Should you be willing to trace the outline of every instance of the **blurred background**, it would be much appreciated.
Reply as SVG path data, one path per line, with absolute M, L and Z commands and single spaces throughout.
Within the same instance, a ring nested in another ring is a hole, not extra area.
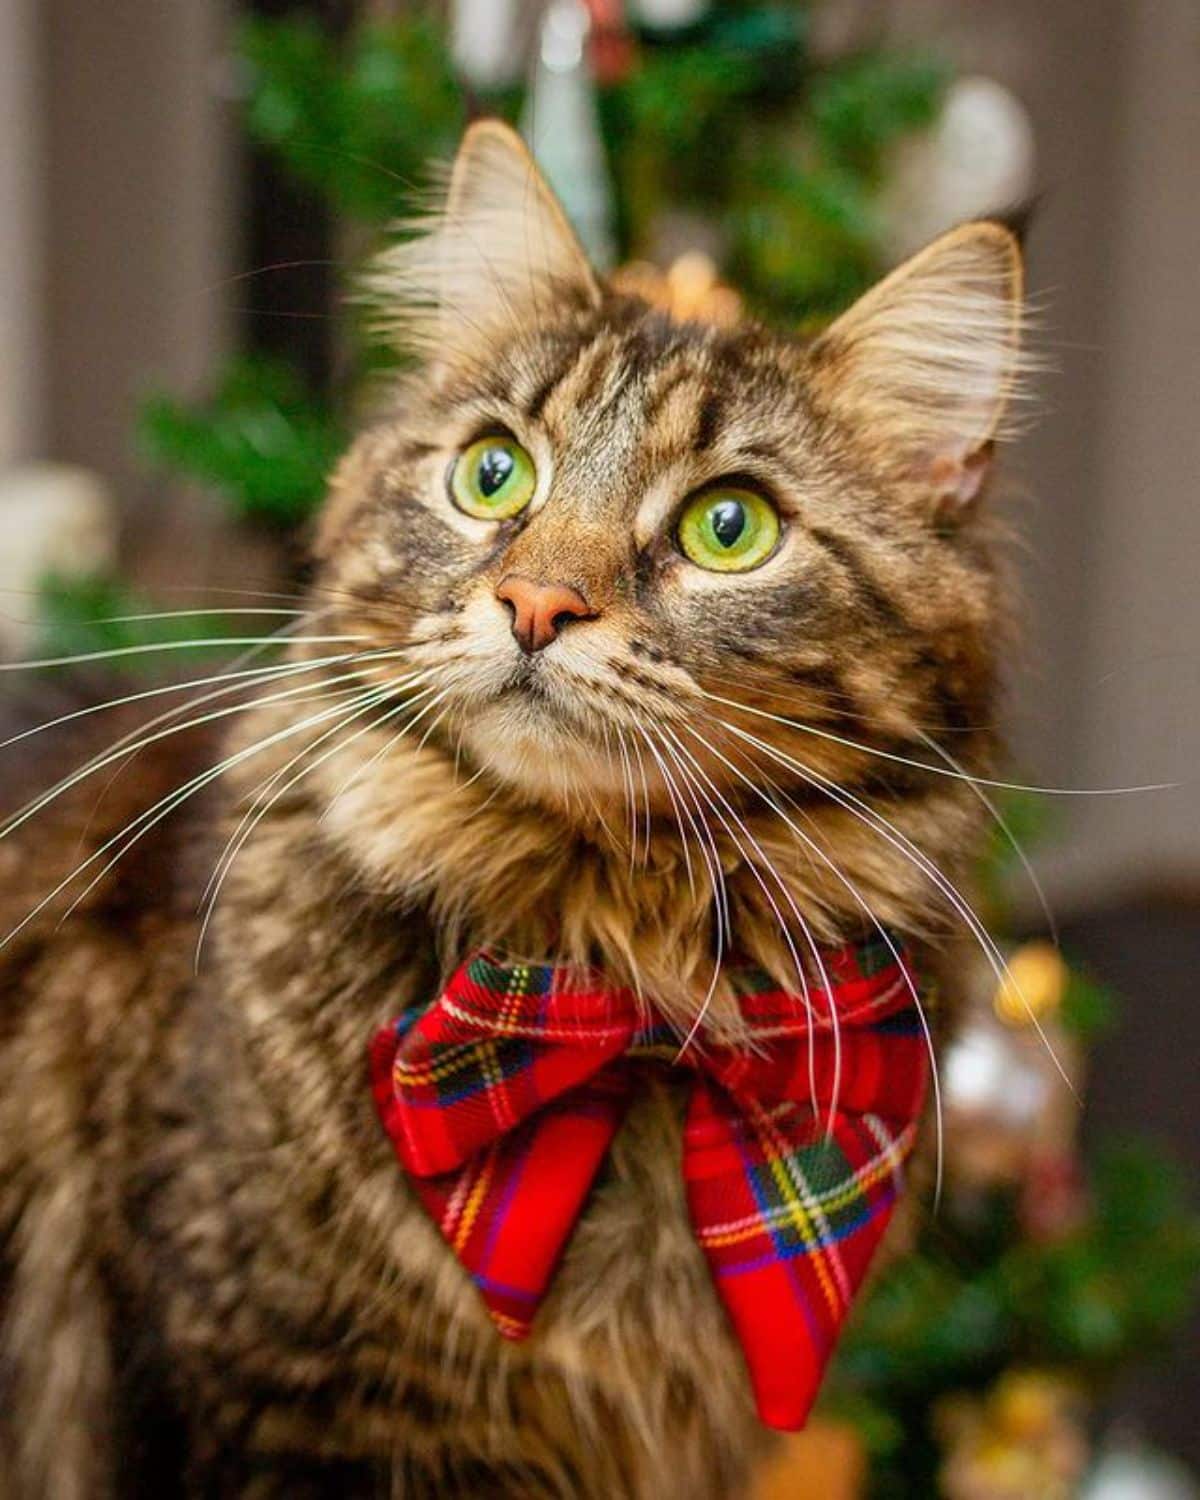
M 886 1278 L 847 1345 L 820 1427 L 763 1479 L 763 1494 L 1009 1500 L 1184 1500 L 1200 1459 L 1197 1325 L 1188 1323 L 1200 1246 L 1188 1185 L 1200 1138 L 1200 807 L 1194 771 L 1200 739 L 1200 5 L 1194 0 L 820 0 L 810 4 L 720 0 L 107 0 L 0 0 L 0 656 L 47 656 L 240 633 L 220 610 L 296 584 L 304 529 L 371 374 L 387 363 L 339 292 L 472 112 L 497 112 L 521 124 L 596 259 L 700 318 L 758 313 L 799 328 L 817 326 L 896 260 L 963 217 L 1033 205 L 1028 262 L 1046 371 L 1007 475 L 1029 626 L 1013 663 L 1009 722 L 1014 778 L 1072 795 L 1010 796 L 979 882 L 987 918 L 1021 977 L 1021 1004 L 981 959 L 962 1035 L 946 1059 L 947 1186 L 907 1268 Z M 1071 1099 L 1028 1016 L 1027 998 L 1084 1105 Z M 1032 863 L 1058 927 L 1049 922 L 1013 839 Z M 189 607 L 184 625 L 124 617 Z M 139 648 L 122 661 L 152 672 Z

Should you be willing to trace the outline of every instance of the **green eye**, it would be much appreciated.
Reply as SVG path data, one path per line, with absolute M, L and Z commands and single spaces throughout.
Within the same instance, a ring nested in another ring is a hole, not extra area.
M 773 552 L 780 534 L 780 522 L 776 510 L 762 495 L 747 489 L 718 487 L 696 496 L 685 508 L 678 527 L 678 542 L 683 553 L 698 566 L 712 571 L 744 571 L 757 567 Z
M 476 518 L 495 520 L 510 518 L 523 510 L 532 498 L 536 485 L 536 472 L 532 458 L 514 439 L 501 435 L 493 435 L 478 440 L 467 448 L 454 463 L 450 483 L 452 498 L 459 509 Z

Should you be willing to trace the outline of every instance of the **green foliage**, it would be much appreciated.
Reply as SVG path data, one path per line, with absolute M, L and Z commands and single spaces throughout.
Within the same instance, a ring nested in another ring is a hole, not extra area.
M 1113 1029 L 1117 1021 L 1116 1006 L 1112 993 L 1091 979 L 1084 971 L 1072 966 L 1069 971 L 1067 986 L 1060 1006 L 1060 1018 L 1064 1026 L 1082 1042 L 1092 1044 Z
M 647 47 L 637 67 L 606 99 L 604 116 L 620 199 L 626 253 L 643 254 L 655 219 L 671 204 L 705 214 L 725 231 L 731 276 L 760 311 L 792 323 L 828 318 L 860 293 L 882 270 L 879 227 L 872 206 L 891 144 L 907 132 L 933 123 L 947 83 L 947 69 L 927 57 L 871 52 L 831 65 L 816 65 L 803 54 L 803 7 L 720 7 L 687 45 Z
M 984 900 L 986 913 L 993 924 L 1001 924 L 1007 911 L 1012 881 L 1022 875 L 1022 856 L 1053 830 L 1054 812 L 1049 798 L 1033 790 L 1002 789 L 987 792 L 997 815 L 990 820 L 986 846 L 977 870 L 978 885 Z
M 239 50 L 248 72 L 247 129 L 255 139 L 276 151 L 296 177 L 349 216 L 371 222 L 388 222 L 402 210 L 417 186 L 427 180 L 429 161 L 449 155 L 465 119 L 462 89 L 454 75 L 441 26 L 432 16 L 415 15 L 399 24 L 359 26 L 342 44 L 331 38 L 314 19 L 299 14 L 278 19 L 248 18 L 242 22 Z
M 794 325 L 825 319 L 849 304 L 874 278 L 880 267 L 875 231 L 868 203 L 857 181 L 837 169 L 806 167 L 786 157 L 764 157 L 750 179 L 755 190 L 729 207 L 724 219 L 731 243 L 731 271 L 735 283 L 744 287 L 756 305 L 775 318 Z
M 887 148 L 901 135 L 930 127 L 936 119 L 950 77 L 943 62 L 927 57 L 873 52 L 855 58 L 814 78 L 809 104 L 809 119 L 824 160 L 874 185 L 882 179 Z
M 151 458 L 218 489 L 238 514 L 286 526 L 306 517 L 321 500 L 330 470 L 345 444 L 345 435 L 336 420 L 308 394 L 298 376 L 285 363 L 261 358 L 237 358 L 229 364 L 209 401 L 191 405 L 161 393 L 144 402 L 139 419 L 139 437 Z
M 1000 1269 L 1008 1302 L 1025 1347 L 1037 1360 L 1108 1375 L 1132 1358 L 1142 1358 L 1167 1337 L 1193 1304 L 1200 1265 L 1200 1221 L 1188 1207 L 1188 1188 L 1174 1160 L 1145 1142 L 1133 1142 L 1107 1148 L 1098 1160 L 1092 1183 L 1092 1212 L 1082 1230 L 1044 1249 L 1026 1241 L 1013 1247 Z

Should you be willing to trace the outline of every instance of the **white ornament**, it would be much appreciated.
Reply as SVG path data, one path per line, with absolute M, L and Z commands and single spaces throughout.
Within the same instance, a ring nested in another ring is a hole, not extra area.
M 1035 144 L 1032 124 L 1022 103 L 1000 83 L 982 76 L 968 76 L 950 87 L 938 120 L 928 131 L 900 142 L 892 154 L 879 204 L 889 253 L 897 259 L 907 256 L 943 231 L 969 219 L 1011 208 L 1028 199 L 1034 182 Z
M 452 27 L 452 55 L 459 70 L 469 82 L 484 88 L 495 88 L 515 81 L 522 70 L 523 62 L 517 36 L 517 0 L 455 0 Z
M 631 0 L 630 9 L 633 18 L 650 27 L 665 30 L 691 25 L 702 17 L 708 8 L 708 0 Z
M 1080 1491 L 1080 1500 L 1200 1500 L 1200 1486 L 1177 1461 L 1152 1452 L 1133 1449 L 1128 1451 L 1114 1451 L 1102 1458 Z
M 115 511 L 107 489 L 98 476 L 87 470 L 63 464 L 35 463 L 0 472 L 0 646 L 2 652 L 17 655 L 29 647 L 37 633 L 37 592 L 48 575 L 79 578 L 110 571 L 116 560 L 117 526 Z
M 545 14 L 540 35 L 538 58 L 522 121 L 522 133 L 593 262 L 604 270 L 614 260 L 613 209 L 608 167 L 597 114 L 594 84 L 585 51 L 591 19 L 583 0 L 553 0 Z
M 1051 1084 L 1048 1077 L 1029 1066 L 1029 1049 L 1026 1039 L 987 1016 L 963 1028 L 951 1041 L 940 1064 L 945 1108 L 975 1117 L 986 1116 L 1003 1130 L 1031 1131 L 1047 1105 Z

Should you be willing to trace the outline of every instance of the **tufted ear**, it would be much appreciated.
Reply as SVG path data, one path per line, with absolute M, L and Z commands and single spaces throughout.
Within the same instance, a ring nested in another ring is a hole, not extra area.
M 974 499 L 985 479 L 993 441 L 1006 433 L 1006 418 L 1027 362 L 1022 355 L 1023 265 L 1018 239 L 998 221 L 969 223 L 942 236 L 878 283 L 816 340 L 811 349 L 813 385 L 822 404 L 847 423 L 884 472 L 926 490 L 944 507 L 962 506 Z
M 536 317 L 563 300 L 594 306 L 600 295 L 597 279 L 562 209 L 520 137 L 504 123 L 486 119 L 467 128 L 441 201 L 427 214 L 403 226 L 410 236 L 380 257 L 368 279 L 369 292 L 379 311 L 379 321 L 403 345 L 436 360 L 484 356 L 488 337 L 521 320 Z

